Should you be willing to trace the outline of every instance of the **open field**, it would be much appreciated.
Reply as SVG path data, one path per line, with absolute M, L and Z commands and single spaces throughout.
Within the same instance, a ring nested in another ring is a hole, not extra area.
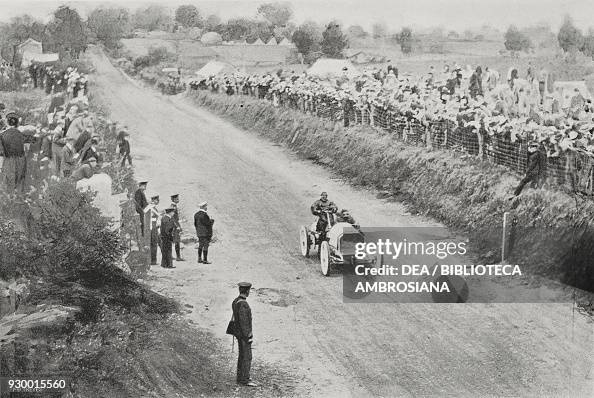
M 179 66 L 185 69 L 197 70 L 209 61 L 213 59 L 223 60 L 239 67 L 267 67 L 280 65 L 285 63 L 287 59 L 295 50 L 290 47 L 282 46 L 250 45 L 231 45 L 205 46 L 198 41 L 190 40 L 168 40 L 156 38 L 136 38 L 132 39 L 123 39 L 124 50 L 134 57 L 146 55 L 151 47 L 165 47 L 168 51 L 177 55 Z
M 426 74 L 432 65 L 439 73 L 445 64 L 475 67 L 479 65 L 497 70 L 504 79 L 510 67 L 518 68 L 523 78 L 530 63 L 537 71 L 543 68 L 554 72 L 556 80 L 585 80 L 590 90 L 594 92 L 594 61 L 579 55 L 576 61 L 567 62 L 564 56 L 552 49 L 540 51 L 532 54 L 522 53 L 516 57 L 498 54 L 504 47 L 502 42 L 494 41 L 443 41 L 444 54 L 416 53 L 404 56 L 399 47 L 387 41 L 354 41 L 352 49 L 375 55 L 383 55 L 399 68 L 400 73 Z M 179 66 L 189 71 L 196 71 L 210 60 L 216 59 L 228 62 L 250 73 L 259 73 L 274 72 L 280 68 L 294 70 L 298 72 L 305 70 L 307 66 L 284 63 L 291 58 L 291 48 L 279 46 L 252 46 L 238 45 L 204 46 L 200 42 L 191 40 L 174 40 L 154 38 L 123 39 L 124 48 L 133 56 L 146 55 L 150 47 L 164 46 L 171 52 L 177 54 Z M 385 67 L 388 63 L 380 64 L 357 65 L 359 69 Z

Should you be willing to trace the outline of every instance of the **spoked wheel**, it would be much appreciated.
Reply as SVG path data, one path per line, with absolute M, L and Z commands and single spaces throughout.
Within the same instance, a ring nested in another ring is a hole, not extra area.
M 323 241 L 320 246 L 320 252 L 319 250 L 321 271 L 324 276 L 328 276 L 330 272 L 330 259 L 329 246 L 327 241 Z
M 301 226 L 300 231 L 300 246 L 302 255 L 307 258 L 309 257 L 310 246 L 311 244 L 310 240 L 309 235 L 305 226 Z

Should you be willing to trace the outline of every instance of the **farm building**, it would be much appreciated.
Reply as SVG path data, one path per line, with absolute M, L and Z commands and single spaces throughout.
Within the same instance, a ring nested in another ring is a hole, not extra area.
M 265 44 L 271 46 L 269 45 L 276 46 L 277 44 L 277 43 L 276 39 L 273 37 L 272 36 L 268 43 Z
M 30 38 L 27 39 L 27 40 L 17 46 L 17 52 L 22 55 L 26 52 L 32 53 L 41 54 L 43 53 L 42 44 L 42 43 Z
M 35 62 L 44 63 L 57 62 L 59 59 L 59 53 L 32 53 L 26 50 L 22 55 L 21 67 L 27 68 L 31 63 Z
M 251 44 L 253 45 L 265 45 L 265 43 L 259 38 L 253 43 Z
M 345 76 L 349 78 L 353 78 L 361 74 L 359 71 L 349 60 L 339 59 L 331 59 L 323 58 L 317 60 L 307 71 L 308 76 L 315 76 L 321 78 L 329 78 Z
M 210 61 L 198 71 L 197 70 L 196 75 L 203 78 L 207 78 L 213 76 L 221 74 L 232 73 L 238 70 L 236 67 L 229 63 L 218 61 Z
M 221 44 L 223 40 L 222 39 L 221 35 L 215 32 L 208 32 L 203 35 L 202 36 L 200 40 L 204 45 L 217 45 Z

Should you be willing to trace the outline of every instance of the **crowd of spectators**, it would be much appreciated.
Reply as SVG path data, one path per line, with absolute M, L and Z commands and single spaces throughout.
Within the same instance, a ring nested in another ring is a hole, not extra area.
M 444 65 L 440 72 L 433 67 L 424 75 L 401 74 L 394 65 L 383 68 L 368 69 L 356 75 L 345 67 L 341 73 L 330 78 L 323 78 L 284 71 L 259 75 L 239 72 L 198 79 L 190 83 L 190 88 L 208 90 L 229 95 L 248 95 L 271 101 L 274 105 L 297 109 L 306 113 L 344 122 L 345 127 L 351 124 L 368 124 L 404 134 L 415 132 L 424 146 L 430 138 L 433 145 L 446 148 L 458 145 L 472 154 L 486 154 L 489 159 L 523 173 L 528 169 L 527 159 L 531 149 L 535 146 L 559 184 L 567 182 L 567 174 L 575 174 L 576 162 L 592 173 L 584 162 L 594 163 L 594 137 L 593 108 L 588 92 L 575 86 L 569 93 L 564 88 L 552 86 L 548 72 L 544 70 L 537 72 L 530 65 L 523 76 L 517 68 L 511 68 L 504 76 L 489 67 L 465 67 Z M 573 179 L 591 190 L 590 176 L 577 177 Z
M 502 82 L 499 73 L 486 67 L 484 73 L 480 65 L 474 69 L 445 65 L 442 71 L 438 73 L 432 68 L 425 76 L 415 76 L 408 74 L 398 74 L 398 69 L 391 65 L 386 69 L 367 70 L 355 78 L 342 77 L 327 79 L 280 71 L 276 74 L 254 75 L 238 73 L 213 76 L 192 82 L 191 87 L 233 94 L 251 95 L 270 100 L 276 105 L 293 107 L 309 113 L 318 113 L 324 109 L 333 108 L 335 118 L 344 120 L 345 125 L 367 118 L 370 124 L 380 123 L 385 126 L 396 120 L 404 122 L 412 120 L 425 126 L 429 123 L 450 121 L 462 127 L 472 127 L 490 135 L 507 135 L 513 143 L 520 138 L 527 141 L 548 142 L 554 150 L 581 149 L 594 150 L 592 138 L 592 103 L 577 89 L 571 93 L 571 101 L 565 101 L 563 92 L 559 90 L 549 94 L 545 92 L 546 71 L 536 74 L 530 67 L 526 73 L 526 78 L 520 78 L 518 69 L 508 71 L 507 79 Z
M 49 106 L 43 113 L 24 115 L 17 110 L 6 109 L 5 104 L 0 104 L 0 142 L 1 182 L 4 189 L 24 191 L 28 179 L 39 178 L 69 178 L 75 181 L 85 178 L 90 178 L 102 165 L 104 156 L 101 152 L 100 144 L 102 139 L 96 130 L 96 121 L 94 115 L 89 112 L 87 78 L 75 68 L 69 67 L 63 70 L 41 64 L 34 64 L 28 69 L 35 88 L 42 88 L 50 96 Z

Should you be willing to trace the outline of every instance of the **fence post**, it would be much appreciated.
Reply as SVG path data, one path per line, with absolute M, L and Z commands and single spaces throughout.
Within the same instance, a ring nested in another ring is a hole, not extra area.
M 504 211 L 503 218 L 502 238 L 501 245 L 501 263 L 503 264 L 505 260 L 506 248 L 506 243 L 507 225 L 507 221 L 509 213 Z
M 429 126 L 430 125 L 426 125 L 425 128 L 426 144 L 426 148 L 428 149 L 432 149 L 431 129 Z
M 403 130 L 403 141 L 406 143 L 408 140 L 408 136 L 409 130 L 411 127 L 410 121 L 408 120 L 407 119 L 406 124 Z
M 483 135 L 482 135 L 480 127 L 475 129 L 478 140 L 478 155 L 481 159 L 483 156 Z

